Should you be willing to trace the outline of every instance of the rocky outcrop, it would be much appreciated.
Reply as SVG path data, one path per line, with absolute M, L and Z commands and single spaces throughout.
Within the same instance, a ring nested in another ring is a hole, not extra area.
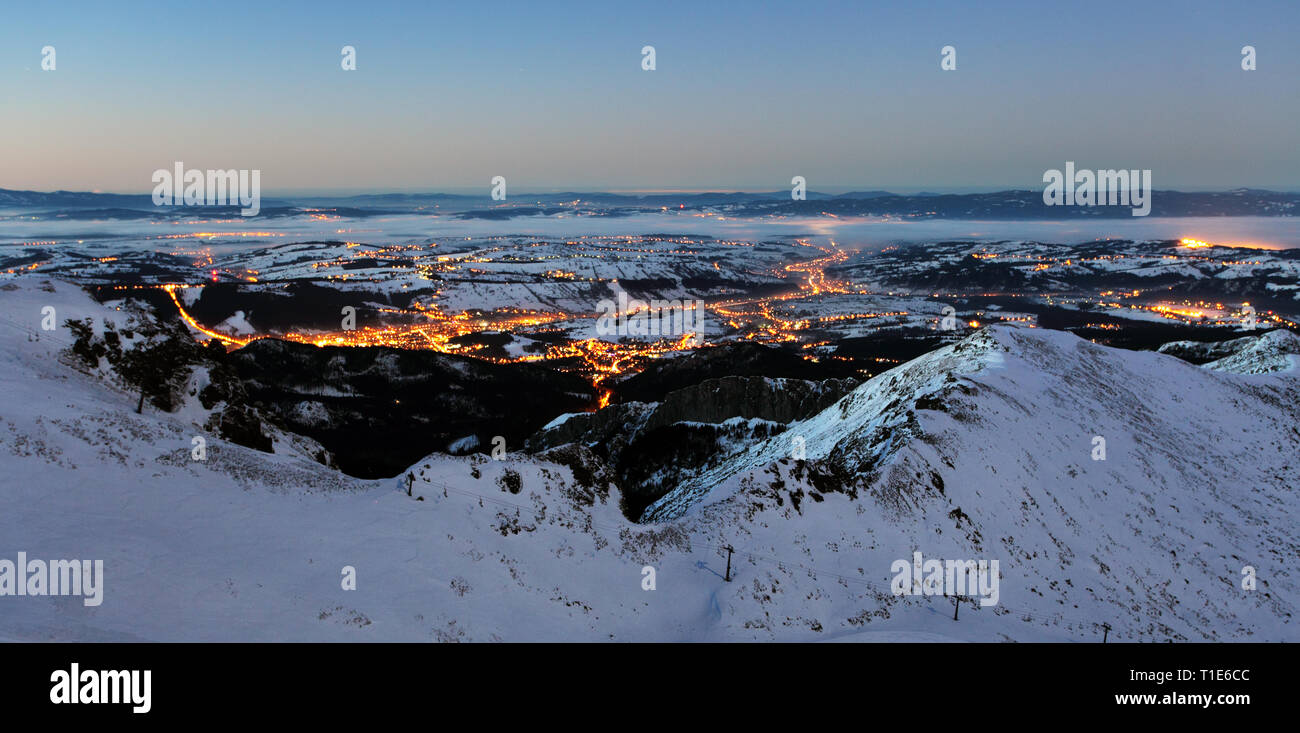
M 855 388 L 859 382 L 852 378 L 832 379 L 818 382 L 796 379 L 753 377 L 726 377 L 708 380 L 698 385 L 669 393 L 650 416 L 645 427 L 654 427 L 685 421 L 719 423 L 735 417 L 758 419 L 781 423 L 788 423 L 815 414 Z
M 1283 329 L 1276 329 L 1260 335 L 1255 335 L 1219 342 L 1176 341 L 1162 345 L 1158 351 L 1210 369 L 1240 373 L 1266 373 L 1291 369 L 1295 364 L 1300 363 L 1300 336 Z
M 719 424 L 733 418 L 754 419 L 785 424 L 815 414 L 855 388 L 860 382 L 851 378 L 817 381 L 794 379 L 734 376 L 707 380 L 699 384 L 670 392 L 658 403 L 633 402 L 609 406 L 592 413 L 577 414 L 553 427 L 540 431 L 529 439 L 528 449 L 534 452 L 571 442 L 594 443 L 624 443 L 640 432 L 684 422 Z
M 1242 348 L 1255 341 L 1254 335 L 1245 337 L 1216 342 L 1205 342 L 1184 340 L 1165 343 L 1156 350 L 1160 353 L 1171 355 L 1194 364 L 1203 364 L 1232 355 Z
M 782 432 L 787 424 L 816 414 L 858 386 L 857 380 L 847 378 L 819 381 L 749 376 L 731 376 L 714 379 L 668 393 L 661 402 L 634 402 L 609 406 L 593 413 L 575 414 L 531 436 L 526 447 L 533 452 L 543 452 L 569 445 L 582 446 L 612 470 L 622 491 L 622 507 L 627 517 L 636 518 L 648 506 L 690 476 L 738 450 Z

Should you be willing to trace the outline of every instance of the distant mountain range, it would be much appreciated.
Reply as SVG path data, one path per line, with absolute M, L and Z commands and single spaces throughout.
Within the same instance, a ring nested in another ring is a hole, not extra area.
M 633 194 L 571 191 L 546 193 L 521 193 L 512 195 L 508 203 L 549 204 L 569 203 L 576 200 L 590 204 L 661 206 L 671 204 L 711 205 L 790 200 L 790 190 L 767 192 L 701 192 Z M 263 202 L 282 206 L 294 205 L 373 206 L 402 208 L 435 204 L 470 204 L 495 203 L 485 190 L 485 194 L 421 193 L 380 193 L 343 196 L 284 196 L 263 198 Z M 151 194 L 129 194 L 65 191 L 43 192 L 0 188 L 0 207 L 43 207 L 47 206 L 105 208 L 155 208 Z M 830 194 L 812 191 L 807 192 L 807 200 L 854 200 L 901 196 L 892 192 L 877 190 Z M 919 198 L 933 197 L 941 194 L 922 192 L 907 197 Z
M 1045 206 L 1041 190 L 1010 190 L 997 192 L 953 194 L 923 193 L 904 195 L 883 191 L 858 191 L 835 195 L 809 191 L 805 200 L 792 200 L 789 191 L 626 194 L 594 192 L 526 193 L 511 195 L 505 202 L 493 201 L 486 192 L 482 195 L 435 193 L 393 193 L 332 197 L 263 197 L 261 216 L 267 218 L 304 215 L 325 207 L 335 214 L 352 217 L 424 212 L 430 209 L 468 219 L 506 219 L 522 216 L 549 215 L 577 210 L 590 215 L 623 216 L 668 208 L 682 210 L 708 210 L 740 217 L 777 216 L 895 216 L 918 219 L 1037 220 L 1087 218 L 1133 218 L 1129 206 Z M 119 194 L 60 191 L 41 192 L 0 189 L 0 209 L 41 209 L 45 217 L 127 219 L 145 217 L 174 218 L 180 215 L 210 216 L 236 213 L 237 207 L 156 207 L 150 194 Z M 1150 216 L 1294 216 L 1300 213 L 1300 193 L 1243 188 L 1219 192 L 1154 191 Z

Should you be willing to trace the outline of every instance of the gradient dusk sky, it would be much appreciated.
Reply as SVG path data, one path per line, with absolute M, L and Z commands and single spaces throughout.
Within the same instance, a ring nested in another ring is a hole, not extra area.
M 1047 2 L 599 2 L 9 3 L 0 22 L 0 188 L 148 192 L 152 172 L 181 160 L 190 168 L 260 168 L 265 192 L 486 190 L 491 176 L 506 175 L 511 191 L 700 189 L 779 190 L 801 174 L 812 191 L 1040 188 L 1043 171 L 1074 160 L 1080 168 L 1151 168 L 1155 189 L 1221 189 L 1246 186 L 1300 191 L 1300 1 Z M 340 69 L 340 48 L 357 48 L 357 71 Z M 957 70 L 940 70 L 940 48 L 957 48 Z M 41 71 L 41 48 L 55 46 L 58 70 Z M 1258 70 L 1241 70 L 1242 46 L 1256 47 Z M 641 47 L 656 47 L 657 70 L 641 70 Z

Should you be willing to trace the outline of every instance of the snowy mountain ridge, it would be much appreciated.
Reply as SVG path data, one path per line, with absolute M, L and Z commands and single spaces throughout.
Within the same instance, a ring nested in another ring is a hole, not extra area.
M 202 413 L 135 411 L 136 397 L 100 375 L 78 370 L 67 354 L 66 328 L 44 333 L 37 324 L 47 304 L 63 318 L 111 318 L 116 311 L 67 284 L 29 282 L 1 287 L 0 368 L 0 556 L 104 559 L 104 602 L 93 609 L 67 597 L 0 597 L 0 640 L 58 640 L 1099 640 L 1101 623 L 1111 624 L 1110 640 L 1294 640 L 1297 454 L 1295 372 L 1241 375 L 1199 368 L 1164 355 L 1114 351 L 1059 333 L 992 328 L 877 377 L 813 418 L 726 462 L 711 493 L 676 499 L 682 511 L 639 526 L 620 515 L 616 486 L 588 468 L 579 446 L 555 448 L 543 459 L 514 454 L 504 461 L 433 453 L 410 468 L 413 479 L 358 480 L 323 465 L 279 437 L 270 455 L 207 436 L 207 460 L 192 459 L 191 438 L 202 434 Z M 964 605 L 957 622 L 949 599 L 892 595 L 890 565 L 916 551 L 938 558 L 998 559 L 1002 570 L 999 606 Z M 806 462 L 782 461 L 796 431 L 806 439 Z M 1107 460 L 1091 461 L 1092 435 L 1107 436 Z M 1238 585 L 1244 564 L 1257 568 L 1258 590 Z M 357 590 L 341 587 L 350 568 Z
M 1005 598 L 1050 597 L 1061 612 L 1105 615 L 1108 606 L 1154 638 L 1219 639 L 1254 635 L 1244 617 L 1272 616 L 1282 630 L 1291 626 L 1298 590 L 1287 559 L 1298 551 L 1296 487 L 1300 485 L 1300 377 L 1292 356 L 1264 375 L 1258 353 L 1275 355 L 1296 342 L 1294 334 L 1276 331 L 1257 338 L 1238 365 L 1220 362 L 1203 369 L 1159 353 L 1115 351 L 1061 332 L 998 325 L 877 376 L 823 412 L 735 456 L 683 485 L 648 508 L 643 520 L 660 521 L 774 501 L 795 515 L 810 511 L 837 483 L 866 498 L 870 517 L 858 529 L 874 545 L 921 548 L 927 556 L 1001 559 Z M 1240 588 L 1248 567 L 1260 575 L 1260 592 Z M 801 443 L 806 462 L 794 460 Z

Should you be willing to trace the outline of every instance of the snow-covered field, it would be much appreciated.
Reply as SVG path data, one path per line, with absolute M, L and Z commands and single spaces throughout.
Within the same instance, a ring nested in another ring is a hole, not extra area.
M 42 307 L 54 306 L 58 318 L 119 318 L 72 285 L 28 280 L 0 285 L 0 558 L 103 559 L 104 603 L 90 608 L 74 597 L 0 596 L 0 640 L 215 640 L 444 641 L 609 640 L 1098 641 L 1107 622 L 1111 640 L 1296 640 L 1297 487 L 1300 483 L 1297 363 L 1276 343 L 1263 350 L 1281 371 L 1249 375 L 1195 367 L 1162 354 L 1113 351 L 1060 333 L 997 326 L 883 374 L 815 417 L 727 462 L 710 477 L 665 499 L 658 523 L 635 525 L 621 516 L 617 490 L 556 463 L 514 454 L 504 461 L 433 454 L 414 465 L 411 497 L 402 478 L 363 482 L 318 464 L 301 441 L 279 433 L 273 455 L 206 437 L 206 461 L 190 456 L 205 413 L 193 402 L 174 413 L 134 412 L 136 398 L 99 374 L 83 374 L 64 354 L 70 333 L 41 331 Z M 917 550 L 936 558 L 998 559 L 1002 573 L 999 606 L 963 605 L 957 622 L 947 598 L 892 596 L 890 566 Z M 853 468 L 876 478 L 854 493 L 820 491 L 788 461 L 791 434 L 805 437 L 809 462 Z M 1093 435 L 1107 438 L 1107 460 L 1091 460 Z M 1240 588 L 1245 565 L 1257 569 L 1258 589 Z M 345 567 L 355 571 L 356 590 L 344 590 Z M 646 566 L 653 568 L 655 590 L 644 590 Z M 732 583 L 724 580 L 730 543 Z

